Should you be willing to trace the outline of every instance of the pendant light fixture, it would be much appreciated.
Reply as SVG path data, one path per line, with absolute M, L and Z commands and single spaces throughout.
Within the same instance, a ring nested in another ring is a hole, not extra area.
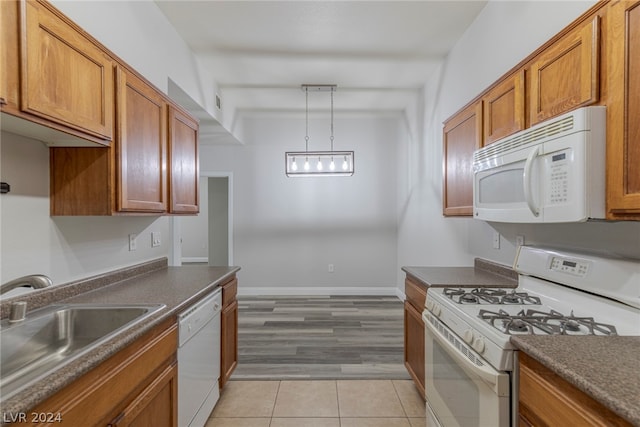
M 305 93 L 305 151 L 289 152 L 285 152 L 285 170 L 288 177 L 338 176 L 351 176 L 354 172 L 354 151 L 334 151 L 334 134 L 333 93 L 336 91 L 337 85 L 302 85 L 302 89 Z M 309 92 L 330 92 L 331 100 L 330 135 L 330 151 L 309 151 L 309 142 L 308 121 L 309 111 L 308 102 Z

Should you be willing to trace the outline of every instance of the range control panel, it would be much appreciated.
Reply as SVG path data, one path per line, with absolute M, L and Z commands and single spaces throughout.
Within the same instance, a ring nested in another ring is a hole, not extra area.
M 589 262 L 570 259 L 566 258 L 558 257 L 553 257 L 551 264 L 551 270 L 558 271 L 564 273 L 570 274 L 575 276 L 582 277 L 586 276 L 589 269 Z

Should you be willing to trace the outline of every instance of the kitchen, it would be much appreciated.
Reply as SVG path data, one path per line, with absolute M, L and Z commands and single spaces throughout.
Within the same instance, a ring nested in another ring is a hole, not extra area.
M 303 116 L 260 115 L 255 111 L 242 117 L 233 117 L 234 88 L 217 88 L 215 81 L 216 71 L 193 56 L 159 9 L 151 2 L 92 3 L 90 8 L 79 2 L 53 2 L 61 10 L 171 97 L 183 90 L 193 98 L 245 145 L 218 145 L 203 143 L 200 150 L 201 171 L 234 171 L 234 264 L 242 266 L 239 289 L 304 286 L 313 287 L 360 287 L 363 291 L 395 294 L 403 288 L 404 275 L 399 267 L 407 265 L 470 266 L 476 256 L 511 266 L 516 252 L 516 236 L 524 236 L 526 243 L 602 250 L 640 259 L 640 224 L 634 221 L 531 225 L 488 223 L 467 218 L 442 216 L 442 122 L 590 7 L 591 3 L 522 3 L 490 2 L 478 8 L 476 17 L 446 58 L 428 70 L 428 79 L 413 94 L 416 100 L 404 114 L 379 112 L 344 117 L 336 113 L 336 146 L 357 151 L 358 172 L 351 178 L 316 184 L 309 190 L 300 190 L 301 183 L 288 182 L 280 169 L 283 151 L 302 149 L 304 138 Z M 171 244 L 176 220 L 168 217 L 49 217 L 49 149 L 25 138 L 2 134 L 2 178 L 12 185 L 12 192 L 0 198 L 2 217 L 1 282 L 37 271 L 48 273 L 56 285 L 164 256 L 172 256 L 176 250 Z M 322 144 L 328 131 L 328 120 L 311 116 L 312 142 Z M 328 110 L 328 99 L 314 96 L 314 109 Z M 138 235 L 137 251 L 129 251 L 128 235 Z M 302 107 L 305 95 L 296 87 L 291 96 Z M 335 95 L 336 109 L 346 96 L 340 86 Z M 161 246 L 150 245 L 152 231 L 160 234 Z M 222 93 L 222 111 L 215 108 L 215 93 Z M 293 260 L 293 267 L 285 270 L 272 267 Z M 333 276 L 327 273 L 327 264 L 335 264 Z M 272 161 L 279 166 L 277 171 L 267 170 Z M 494 234 L 498 232 L 499 248 L 494 248 Z M 247 125 L 233 128 L 234 119 Z M 304 244 L 319 239 L 322 246 Z M 332 203 L 323 204 L 316 193 Z M 386 142 L 398 141 L 396 148 Z M 306 246 L 310 253 L 297 250 Z

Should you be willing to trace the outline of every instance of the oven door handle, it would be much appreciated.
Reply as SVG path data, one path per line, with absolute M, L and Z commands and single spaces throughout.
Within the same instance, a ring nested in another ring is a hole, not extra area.
M 539 153 L 539 147 L 535 147 L 529 154 L 526 160 L 523 171 L 523 188 L 525 200 L 531 213 L 536 217 L 540 216 L 539 215 L 539 208 L 535 204 L 532 192 L 532 167 L 535 159 Z
M 459 351 L 454 344 L 441 334 L 423 313 L 422 317 L 425 322 L 425 326 L 432 335 L 449 355 L 464 369 L 476 375 L 493 388 L 494 392 L 499 396 L 509 396 L 509 378 L 508 374 L 497 372 L 489 365 L 478 366 Z

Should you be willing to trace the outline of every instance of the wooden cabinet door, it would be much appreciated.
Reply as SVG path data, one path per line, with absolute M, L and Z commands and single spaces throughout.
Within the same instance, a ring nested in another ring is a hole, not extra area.
M 532 125 L 580 106 L 592 104 L 598 101 L 599 91 L 599 43 L 600 39 L 599 22 L 599 16 L 595 16 L 592 20 L 576 28 L 540 54 L 531 65 L 530 122 Z
M 608 69 L 609 101 L 607 107 L 607 213 L 609 219 L 640 219 L 640 119 L 640 45 L 640 1 L 620 1 L 612 3 L 608 15 Z
M 473 211 L 473 152 L 481 147 L 482 131 L 482 104 L 479 102 L 466 108 L 445 122 L 443 138 L 443 215 L 448 216 L 471 216 Z
M 519 377 L 519 417 L 522 425 L 549 426 L 630 426 L 630 424 L 596 401 L 523 352 L 520 352 Z
M 416 309 L 410 302 L 405 301 L 404 306 L 404 363 L 418 390 L 422 397 L 425 399 L 425 327 L 421 312 Z
M 148 386 L 143 390 L 121 414 L 113 421 L 109 423 L 109 427 L 124 427 L 135 426 L 144 427 L 148 426 L 159 427 L 175 427 L 178 425 L 177 420 L 177 382 L 178 378 L 177 373 L 177 364 L 175 363 L 168 367 Z
M 521 70 L 510 77 L 506 78 L 484 95 L 482 99 L 484 126 L 484 146 L 519 131 L 525 129 L 525 83 L 524 70 Z
M 19 90 L 19 31 L 18 27 L 19 5 L 18 1 L 0 0 L 0 107 L 4 112 L 7 105 L 11 105 L 14 110 L 18 108 Z
M 107 55 L 82 33 L 70 25 L 45 2 L 29 0 L 21 4 L 23 13 L 21 77 L 20 101 L 22 110 L 35 115 L 107 140 L 112 140 L 114 108 L 113 62 Z
M 198 140 L 198 122 L 174 108 L 170 106 L 169 111 L 169 179 L 169 213 L 197 214 L 199 210 L 199 189 Z
M 118 93 L 117 150 L 118 170 L 116 176 L 118 202 L 117 211 L 152 212 L 162 213 L 167 211 L 167 175 L 166 171 L 167 145 L 167 105 L 163 96 L 152 87 L 132 73 L 117 67 L 117 85 Z
M 238 360 L 238 335 L 237 331 L 238 325 L 238 302 L 235 300 L 222 310 L 221 315 L 221 373 L 219 383 L 221 389 L 226 383 L 237 366 Z

